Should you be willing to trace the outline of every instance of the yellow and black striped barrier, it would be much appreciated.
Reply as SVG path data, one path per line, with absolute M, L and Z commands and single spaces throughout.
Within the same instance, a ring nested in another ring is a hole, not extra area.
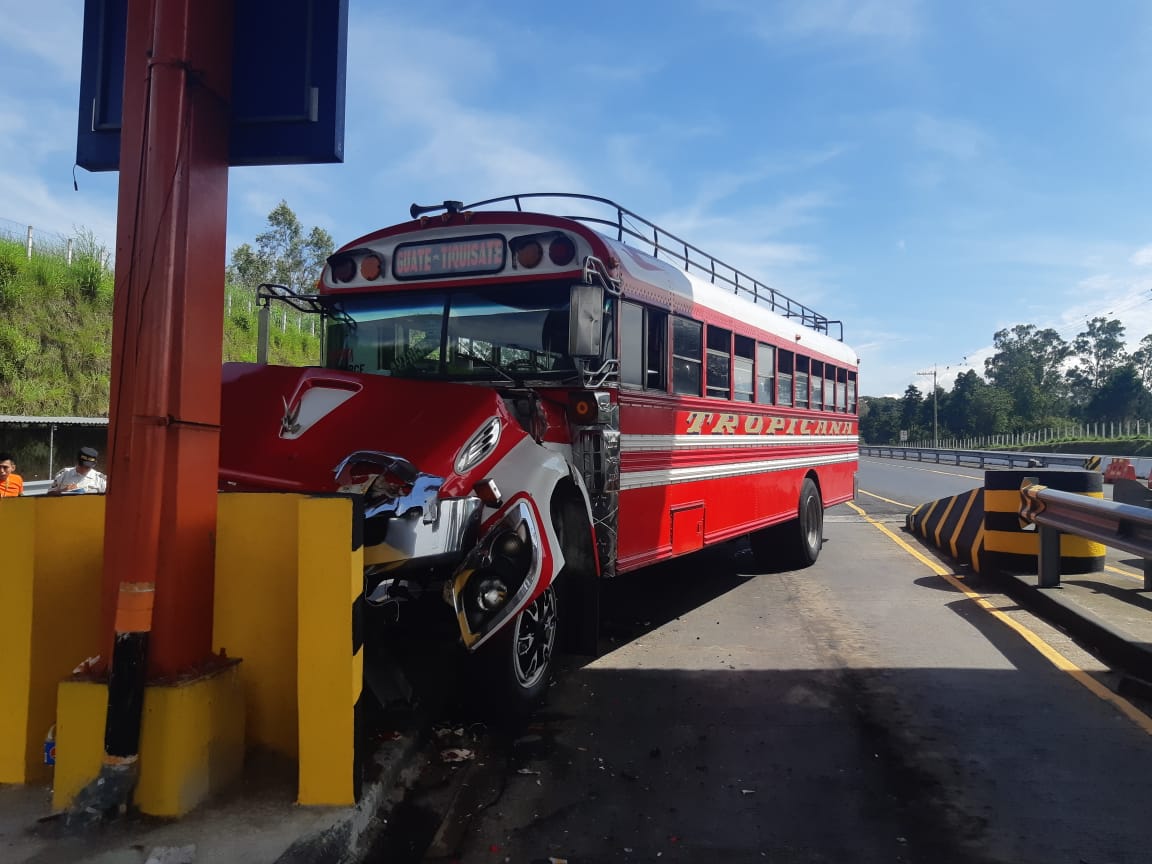
M 1090 471 L 1101 471 L 1102 456 L 1089 456 L 1084 463 L 1084 469 Z
M 906 528 L 963 563 L 970 565 L 977 572 L 981 571 L 984 549 L 984 499 L 982 487 L 958 495 L 921 504 L 910 513 L 906 520 Z
M 1103 477 L 1095 471 L 1049 469 L 1006 469 L 987 471 L 985 475 L 984 500 L 984 541 L 987 568 L 1009 572 L 1036 573 L 1038 568 L 1039 536 L 1034 527 L 1021 517 L 1021 485 L 1038 484 L 1057 490 L 1103 499 Z M 1060 540 L 1060 572 L 1068 574 L 1103 572 L 1106 549 L 1102 544 L 1069 534 L 1062 534 Z
M 958 495 L 927 502 L 916 507 L 906 518 L 907 529 L 948 555 L 980 572 L 1005 572 L 1036 573 L 1038 568 L 1039 538 L 1034 526 L 1022 519 L 1020 487 L 1027 481 L 1063 491 L 1103 498 L 1103 478 L 1099 471 L 1072 469 L 998 469 L 985 471 L 985 486 Z M 1060 556 L 1061 572 L 1071 574 L 1102 572 L 1105 561 L 1105 546 L 1070 534 L 1061 537 Z

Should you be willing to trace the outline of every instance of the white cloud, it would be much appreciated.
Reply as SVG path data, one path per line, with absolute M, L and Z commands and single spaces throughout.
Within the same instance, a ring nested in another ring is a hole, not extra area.
M 1152 265 L 1152 244 L 1141 248 L 1132 254 L 1129 261 L 1133 266 L 1140 267 L 1146 267 Z
M 26 64 L 11 66 L 18 69 L 23 65 L 29 73 L 28 81 L 40 74 L 42 63 L 50 70 L 55 78 L 71 83 L 79 79 L 82 37 L 83 4 L 74 0 L 38 0 L 34 3 L 23 0 L 0 0 L 0 46 L 6 47 L 4 53 L 30 56 L 39 61 L 34 69 L 28 69 Z
M 116 216 L 114 197 L 110 206 L 100 200 L 101 196 L 91 196 L 73 192 L 70 175 L 53 189 L 37 178 L 18 173 L 0 172 L 0 200 L 4 207 L 3 218 L 19 223 L 33 226 L 37 232 L 68 235 L 79 229 L 91 230 L 99 241 L 111 249 L 114 245 Z
M 580 171 L 566 159 L 551 154 L 562 151 L 549 140 L 548 105 L 516 105 L 514 75 L 511 82 L 502 81 L 500 59 L 491 43 L 406 24 L 393 18 L 360 20 L 350 39 L 350 57 L 373 57 L 373 62 L 351 64 L 349 124 L 356 127 L 349 140 L 348 158 L 373 167 L 381 188 L 414 190 L 443 189 L 454 197 L 474 199 L 512 190 L 583 187 Z M 484 108 L 489 91 L 499 93 L 501 109 Z M 379 45 L 388 44 L 388 51 L 380 52 Z
M 921 114 L 915 118 L 913 126 L 914 141 L 919 148 L 961 161 L 969 161 L 982 155 L 988 148 L 991 142 L 990 136 L 974 124 L 952 118 Z
M 815 39 L 848 39 L 894 41 L 900 42 L 916 40 L 923 29 L 921 0 L 777 0 L 768 4 L 760 0 L 706 0 L 704 7 L 731 13 L 744 19 L 748 27 L 761 38 L 775 42 L 808 38 Z

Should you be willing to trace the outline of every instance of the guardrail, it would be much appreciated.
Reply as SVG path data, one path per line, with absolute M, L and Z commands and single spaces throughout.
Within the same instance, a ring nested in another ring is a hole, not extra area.
M 52 480 L 44 480 L 42 481 L 31 481 L 25 482 L 23 489 L 23 495 L 28 496 L 43 495 L 51 488 Z
M 1060 535 L 1066 533 L 1139 555 L 1143 559 L 1144 591 L 1152 591 L 1152 509 L 1138 506 L 1093 498 L 1036 484 L 1021 487 L 1021 518 L 1036 525 L 1039 535 L 1038 584 L 1042 588 L 1059 586 L 1060 577 Z
M 860 455 L 865 455 L 939 464 L 969 465 L 982 468 L 989 467 L 1046 467 L 1051 465 L 1083 467 L 1089 456 L 1084 454 L 1070 454 L 1000 451 L 940 449 L 888 446 L 860 445 Z

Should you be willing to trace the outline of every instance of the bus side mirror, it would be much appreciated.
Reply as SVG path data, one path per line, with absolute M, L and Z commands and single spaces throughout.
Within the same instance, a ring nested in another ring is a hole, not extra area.
M 603 287 L 586 283 L 577 283 L 571 286 L 570 297 L 569 336 L 569 355 L 578 358 L 598 358 L 602 355 L 603 343 L 604 294 Z

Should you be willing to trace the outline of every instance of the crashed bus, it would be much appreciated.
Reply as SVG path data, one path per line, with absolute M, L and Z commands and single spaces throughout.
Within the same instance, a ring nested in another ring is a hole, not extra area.
M 262 285 L 261 304 L 280 300 L 321 317 L 322 363 L 304 368 L 238 363 L 224 364 L 220 489 L 355 495 L 362 506 L 366 601 L 397 610 L 419 597 L 452 618 L 464 648 L 486 661 L 487 687 L 511 705 L 530 706 L 546 688 L 562 628 L 577 650 L 595 652 L 601 580 L 747 535 L 757 565 L 777 569 L 812 565 L 822 546 L 824 509 L 854 498 L 858 462 L 857 357 L 843 341 L 841 326 L 605 198 L 538 193 L 410 209 L 411 219 L 356 239 L 329 257 L 312 295 Z M 575 215 L 542 212 L 562 206 Z

